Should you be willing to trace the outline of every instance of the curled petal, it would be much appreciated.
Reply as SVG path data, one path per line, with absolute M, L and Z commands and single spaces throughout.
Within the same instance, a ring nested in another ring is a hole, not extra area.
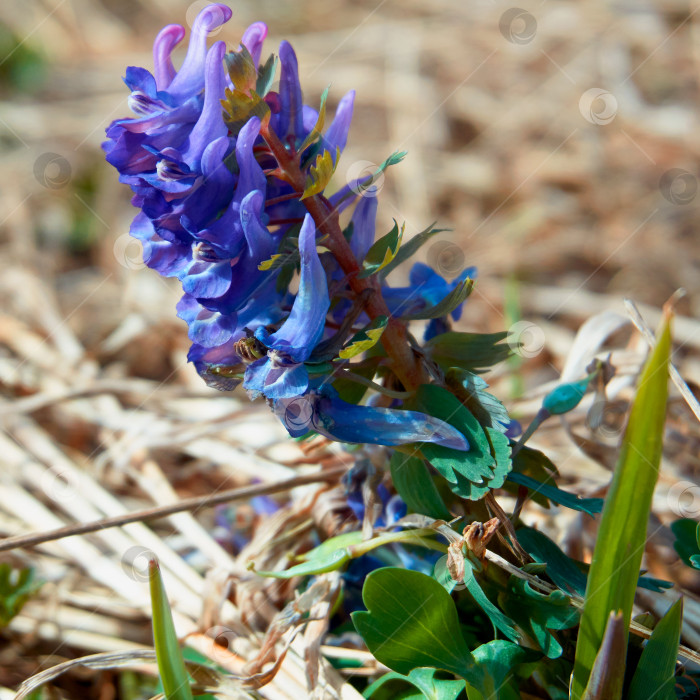
M 308 372 L 303 364 L 297 364 L 281 356 L 276 356 L 264 357 L 249 365 L 246 370 L 244 388 L 255 395 L 261 394 L 270 399 L 287 399 L 303 395 L 308 388 L 309 379 Z
M 183 38 L 185 34 L 185 30 L 181 25 L 171 24 L 163 28 L 156 37 L 153 48 L 154 68 L 155 78 L 158 90 L 165 90 L 171 83 L 176 73 L 171 57 L 172 51 Z
M 263 22 L 255 22 L 246 29 L 241 40 L 241 45 L 247 49 L 253 59 L 254 63 L 257 67 L 260 61 L 262 46 L 268 32 L 268 26 Z
M 231 285 L 232 275 L 231 264 L 229 260 L 215 261 L 199 260 L 195 259 L 185 268 L 179 276 L 181 280 L 184 291 L 194 297 L 206 299 L 220 297 L 227 292 Z
M 187 98 L 200 92 L 204 86 L 204 67 L 206 56 L 206 44 L 208 34 L 229 20 L 232 14 L 231 9 L 222 3 L 213 3 L 204 8 L 198 15 L 193 24 L 187 54 L 180 69 L 173 79 L 168 89 L 169 93 L 179 99 Z
M 257 117 L 253 117 L 242 127 L 237 138 L 235 152 L 239 170 L 239 175 L 236 190 L 236 201 L 240 202 L 255 189 L 265 194 L 266 179 L 261 167 L 254 156 L 253 148 L 260 131 L 260 121 Z

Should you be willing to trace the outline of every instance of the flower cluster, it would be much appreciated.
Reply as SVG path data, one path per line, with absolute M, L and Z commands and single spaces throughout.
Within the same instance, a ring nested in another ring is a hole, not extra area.
M 204 8 L 194 22 L 184 63 L 176 72 L 170 55 L 185 33 L 180 25 L 165 26 L 154 41 L 154 72 L 130 66 L 125 77 L 135 118 L 118 119 L 107 128 L 106 157 L 134 193 L 132 203 L 140 209 L 130 233 L 142 243 L 145 263 L 162 275 L 179 279 L 184 293 L 176 312 L 187 324 L 192 346 L 188 357 L 209 385 L 228 391 L 241 382 L 252 396 L 265 396 L 293 436 L 314 431 L 341 441 L 398 445 L 415 441 L 433 442 L 464 451 L 470 447 L 462 434 L 444 421 L 404 408 L 398 399 L 378 406 L 360 405 L 338 389 L 338 381 L 348 381 L 348 346 L 361 327 L 369 328 L 362 350 L 371 348 L 391 317 L 408 316 L 437 306 L 442 299 L 464 289 L 470 269 L 450 284 L 423 263 L 414 266 L 409 287 L 389 287 L 383 277 L 367 283 L 358 295 L 358 272 L 348 273 L 333 254 L 322 220 L 356 205 L 344 236 L 353 263 L 359 270 L 367 256 L 377 255 L 375 237 L 377 197 L 356 180 L 326 199 L 323 193 L 344 149 L 353 112 L 354 92 L 347 93 L 339 102 L 332 121 L 325 130 L 325 93 L 319 111 L 303 103 L 295 52 L 287 41 L 279 46 L 279 57 L 260 61 L 267 26 L 256 22 L 245 31 L 238 49 L 227 52 L 223 40 L 207 47 L 207 35 L 230 19 L 231 9 L 216 3 Z M 447 315 L 459 316 L 462 297 L 438 317 L 432 316 L 428 337 L 448 328 Z M 397 250 L 400 235 L 377 252 L 385 258 L 367 271 L 376 273 Z M 386 317 L 368 311 L 367 298 L 382 295 Z M 278 87 L 273 88 L 277 62 L 282 67 Z M 381 358 L 366 366 L 380 371 Z M 371 186 L 372 175 L 359 182 Z

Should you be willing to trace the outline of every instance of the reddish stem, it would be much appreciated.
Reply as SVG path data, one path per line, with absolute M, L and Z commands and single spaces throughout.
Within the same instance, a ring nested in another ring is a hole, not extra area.
M 340 228 L 338 213 L 333 209 L 327 199 L 321 195 L 313 195 L 302 200 L 315 222 L 317 229 L 327 236 L 326 246 L 336 259 L 347 278 L 352 291 L 359 296 L 370 289 L 365 306 L 365 311 L 372 320 L 380 316 L 385 316 L 390 319 L 381 339 L 384 348 L 392 362 L 392 369 L 407 390 L 416 389 L 420 384 L 428 382 L 425 371 L 410 346 L 405 323 L 391 316 L 382 294 L 378 279 L 374 276 L 363 278 L 358 277 L 361 268 Z M 288 152 L 266 120 L 261 126 L 261 134 L 278 162 L 279 170 L 284 173 L 288 182 L 297 190 L 301 192 L 305 189 L 306 177 L 300 168 L 296 157 Z

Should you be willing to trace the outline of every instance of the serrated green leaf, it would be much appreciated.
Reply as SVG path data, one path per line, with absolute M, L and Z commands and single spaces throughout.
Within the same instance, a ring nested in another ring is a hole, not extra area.
M 482 371 L 506 359 L 510 354 L 510 347 L 502 342 L 507 336 L 507 332 L 488 334 L 465 333 L 451 331 L 431 338 L 424 346 L 424 350 L 433 361 L 437 362 L 445 372 L 452 367 L 457 367 L 474 372 Z
M 452 517 L 437 489 L 424 462 L 419 458 L 395 451 L 390 462 L 392 481 L 396 490 L 407 505 L 410 511 L 438 519 L 448 520 Z
M 394 219 L 394 226 L 391 231 L 380 238 L 372 245 L 367 253 L 363 262 L 363 270 L 357 275 L 361 278 L 367 277 L 377 272 L 390 263 L 398 251 L 400 246 L 405 227 L 405 224 L 400 227 Z
M 420 248 L 425 243 L 435 235 L 442 232 L 451 230 L 447 229 L 434 228 L 436 222 L 433 222 L 428 228 L 418 233 L 401 246 L 393 260 L 382 269 L 380 277 L 384 278 L 392 271 L 401 264 L 411 258 Z
M 539 492 L 552 501 L 574 510 L 584 512 L 592 516 L 602 511 L 603 507 L 603 499 L 599 498 L 583 498 L 575 494 L 562 490 L 551 484 L 540 482 L 524 474 L 512 472 L 508 476 L 508 481 L 528 488 L 535 492 Z
M 433 444 L 423 443 L 420 448 L 423 455 L 438 472 L 447 479 L 452 490 L 460 496 L 469 491 L 469 484 L 484 485 L 494 476 L 495 459 L 491 453 L 491 446 L 485 432 L 474 416 L 459 401 L 454 395 L 445 388 L 435 385 L 421 385 L 411 399 L 406 402 L 407 407 L 427 414 L 443 420 L 459 430 L 466 438 L 469 444 L 469 450 L 464 452 Z
M 314 164 L 310 166 L 306 181 L 305 188 L 300 200 L 313 196 L 322 192 L 329 183 L 334 173 L 340 158 L 340 149 L 336 147 L 336 152 L 335 163 L 331 153 L 326 150 L 318 154 Z
M 610 611 L 622 611 L 624 631 L 626 641 L 643 552 L 652 497 L 657 480 L 662 448 L 668 389 L 668 367 L 671 345 L 670 319 L 666 318 L 656 346 L 643 370 L 622 445 L 622 450 L 605 503 L 589 576 L 577 645 L 571 691 L 572 700 L 580 700 L 586 687 L 593 664 L 601 644 Z
M 452 598 L 436 580 L 420 572 L 394 568 L 382 568 L 374 571 L 367 576 L 363 588 L 363 601 L 368 611 L 354 612 L 351 616 L 355 627 L 376 659 L 393 670 L 406 675 L 416 668 L 427 666 L 445 670 L 463 678 L 473 685 L 480 685 L 482 674 L 478 672 L 473 658 L 461 634 L 458 614 Z
M 651 636 L 644 648 L 628 692 L 628 700 L 646 700 L 649 696 L 649 690 L 654 689 L 654 700 L 675 700 L 674 677 L 682 624 L 683 604 L 683 599 L 679 598 L 669 609 L 653 629 Z
M 420 691 L 419 697 L 429 700 L 456 700 L 465 687 L 465 682 L 461 680 L 440 679 L 435 677 L 438 669 L 432 668 L 416 668 L 407 675 L 394 672 L 388 673 L 373 683 L 364 691 L 363 696 L 375 700 L 393 700 L 398 697 L 404 698 L 413 696 L 402 695 L 397 697 L 395 690 L 391 690 L 385 687 L 389 683 L 395 682 L 409 684 Z
M 326 105 L 329 89 L 328 86 L 322 94 L 318 116 L 315 124 L 297 151 L 301 153 L 314 143 L 321 136 L 325 123 L 326 109 Z
M 445 378 L 448 386 L 477 418 L 482 425 L 504 432 L 511 421 L 507 410 L 501 401 L 487 391 L 488 384 L 480 375 L 454 367 L 446 372 Z
M 435 305 L 416 312 L 412 314 L 406 314 L 401 317 L 402 321 L 422 320 L 426 320 L 439 318 L 447 316 L 466 300 L 473 290 L 474 282 L 472 279 L 467 279 L 458 283 L 450 293 Z
M 154 645 L 160 677 L 163 685 L 165 698 L 169 700 L 193 700 L 189 676 L 186 670 L 173 622 L 171 611 L 157 562 L 153 559 L 149 564 L 149 583 L 152 609 Z
M 388 323 L 388 318 L 385 316 L 378 316 L 372 321 L 361 331 L 354 335 L 349 342 L 339 353 L 339 359 L 349 359 L 367 351 L 375 345 L 380 339 Z

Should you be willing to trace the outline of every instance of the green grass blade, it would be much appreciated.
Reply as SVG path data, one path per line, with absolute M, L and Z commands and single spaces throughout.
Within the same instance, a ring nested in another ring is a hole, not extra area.
M 163 686 L 165 698 L 169 700 L 193 700 L 193 697 L 178 640 L 176 635 L 170 607 L 162 580 L 158 563 L 152 559 L 149 563 L 149 580 L 152 609 L 154 644 L 159 672 Z
M 571 690 L 571 700 L 580 700 L 588 683 L 590 673 L 602 642 L 609 614 L 617 610 L 622 611 L 626 644 L 633 603 L 643 552 L 652 497 L 657 480 L 661 454 L 668 388 L 668 366 L 671 347 L 670 320 L 667 316 L 655 348 L 643 371 L 623 442 L 621 453 L 604 507 L 586 590 L 586 596 L 579 631 Z
M 652 692 L 654 700 L 674 700 L 676 696 L 674 685 L 674 675 L 680 639 L 683 607 L 681 598 L 673 604 L 654 629 L 650 638 L 643 651 L 629 690 L 628 700 L 647 700 Z

